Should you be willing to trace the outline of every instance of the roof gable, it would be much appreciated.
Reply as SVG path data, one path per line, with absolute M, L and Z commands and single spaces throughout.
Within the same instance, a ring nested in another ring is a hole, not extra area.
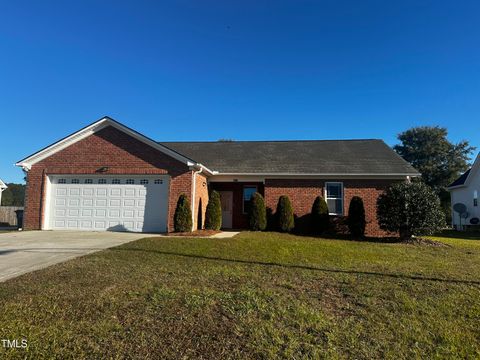
M 7 187 L 5 183 L 0 179 L 0 191 L 2 191 L 6 189 L 7 189 Z
M 58 141 L 23 159 L 14 164 L 28 170 L 36 163 L 54 154 L 79 141 L 109 126 L 111 126 L 121 131 L 153 148 L 160 151 L 189 166 L 195 165 L 194 161 L 183 155 L 158 143 L 138 132 L 126 126 L 107 116 L 106 116 Z
M 479 153 L 476 158 L 471 168 L 469 169 L 452 183 L 446 187 L 450 190 L 461 187 L 468 186 L 469 184 L 476 175 L 480 169 L 480 153 Z

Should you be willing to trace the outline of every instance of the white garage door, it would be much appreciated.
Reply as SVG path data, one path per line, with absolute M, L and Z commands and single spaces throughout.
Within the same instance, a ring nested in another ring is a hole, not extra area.
M 138 232 L 165 232 L 167 228 L 168 198 L 169 176 L 63 176 L 49 176 L 49 188 L 47 198 L 47 211 L 45 220 L 46 228 L 54 230 L 129 231 Z

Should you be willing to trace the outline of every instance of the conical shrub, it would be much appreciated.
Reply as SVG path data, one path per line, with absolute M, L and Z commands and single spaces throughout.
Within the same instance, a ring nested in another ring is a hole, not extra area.
M 192 216 L 190 204 L 188 199 L 185 194 L 181 194 L 178 199 L 176 208 L 174 216 L 174 228 L 175 232 L 188 232 L 192 231 Z
M 329 213 L 328 206 L 326 202 L 322 196 L 317 196 L 312 206 L 311 215 L 310 220 L 311 230 L 313 234 L 319 235 L 323 233 L 329 229 L 330 225 Z
M 249 214 L 249 221 L 250 229 L 254 231 L 262 231 L 266 229 L 267 223 L 267 217 L 265 204 L 264 199 L 260 193 L 256 192 L 252 197 L 252 201 Z
M 277 206 L 276 214 L 278 230 L 282 232 L 289 232 L 293 230 L 294 226 L 294 218 L 292 206 L 290 200 L 287 196 L 280 196 Z
M 222 215 L 220 195 L 217 191 L 213 190 L 210 194 L 205 216 L 205 229 L 210 230 L 219 230 L 222 225 Z

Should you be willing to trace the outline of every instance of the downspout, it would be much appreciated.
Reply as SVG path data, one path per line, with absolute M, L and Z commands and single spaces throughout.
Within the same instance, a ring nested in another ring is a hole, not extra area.
M 192 231 L 194 230 L 195 224 L 195 206 L 196 198 L 195 200 L 196 192 L 196 175 L 202 173 L 203 169 L 203 167 L 199 167 L 201 168 L 197 171 L 194 171 L 193 174 L 192 194 L 191 210 L 192 214 L 191 213 L 192 219 Z

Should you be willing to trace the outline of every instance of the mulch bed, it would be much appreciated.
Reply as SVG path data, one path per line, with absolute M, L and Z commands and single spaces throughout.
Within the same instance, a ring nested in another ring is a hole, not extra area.
M 188 232 L 183 232 L 169 233 L 168 236 L 172 236 L 189 237 L 207 237 L 222 232 L 218 230 L 196 230 L 198 231 Z

